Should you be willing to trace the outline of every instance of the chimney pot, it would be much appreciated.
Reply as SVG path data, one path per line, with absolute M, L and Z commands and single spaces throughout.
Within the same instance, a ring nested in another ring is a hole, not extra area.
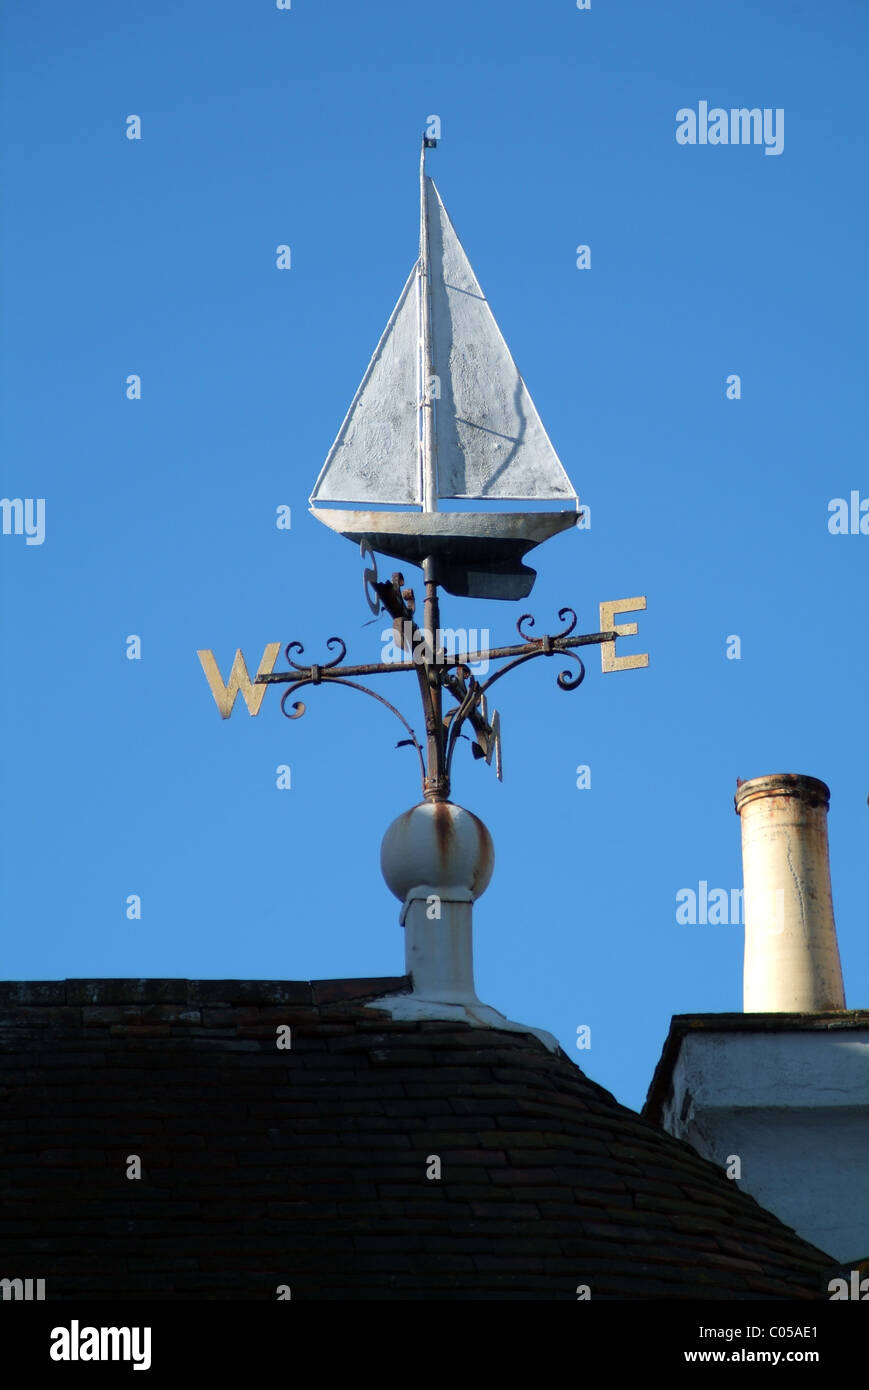
M 798 774 L 776 774 L 738 781 L 734 807 L 741 820 L 744 889 L 743 902 L 745 929 L 744 981 L 744 1012 L 816 1012 L 846 1008 L 832 903 L 827 828 L 830 789 L 820 779 Z

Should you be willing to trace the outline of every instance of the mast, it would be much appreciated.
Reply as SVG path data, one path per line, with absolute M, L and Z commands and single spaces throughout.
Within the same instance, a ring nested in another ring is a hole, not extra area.
M 433 400 L 431 390 L 433 370 L 431 340 L 431 288 L 429 226 L 425 167 L 425 148 L 436 146 L 436 140 L 423 134 L 420 161 L 420 239 L 419 272 L 420 381 L 419 386 L 421 473 L 421 495 L 423 512 L 436 512 L 438 502 Z M 426 801 L 446 801 L 449 796 L 449 774 L 446 768 L 442 706 L 441 667 L 444 657 L 439 648 L 440 626 L 437 573 L 434 557 L 427 554 L 422 562 L 425 585 L 424 616 L 424 636 L 428 646 L 428 659 L 419 672 L 426 727 L 426 775 L 424 779 L 424 794 Z
M 420 468 L 422 508 L 425 513 L 437 511 L 437 480 L 434 435 L 433 403 L 430 392 L 430 385 L 433 372 L 431 344 L 431 304 L 429 231 L 425 163 L 425 148 L 435 146 L 435 140 L 424 135 L 422 141 L 420 164 L 420 243 L 419 266 L 419 298 L 420 375 L 418 398 L 421 418 L 420 441 Z

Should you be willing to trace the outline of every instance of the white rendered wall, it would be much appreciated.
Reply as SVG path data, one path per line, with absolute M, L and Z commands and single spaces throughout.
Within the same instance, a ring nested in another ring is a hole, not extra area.
M 725 1168 L 732 1154 L 741 1158 L 741 1187 L 805 1239 L 842 1262 L 869 1256 L 869 1029 L 863 1027 L 805 1031 L 690 1033 L 683 1037 L 673 1075 L 673 1095 L 661 1114 L 664 1129 L 688 1142 L 703 1156 Z

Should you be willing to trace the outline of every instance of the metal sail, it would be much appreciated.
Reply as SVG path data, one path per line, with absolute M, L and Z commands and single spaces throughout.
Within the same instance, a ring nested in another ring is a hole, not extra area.
M 439 497 L 478 499 L 576 499 L 576 493 L 544 429 L 532 400 L 491 311 L 432 179 L 426 178 L 430 268 L 432 367 L 441 395 L 435 402 L 437 486 Z
M 422 500 L 419 472 L 418 407 L 418 327 L 417 262 L 409 276 L 319 476 L 310 501 L 420 505 Z
M 458 596 L 504 599 L 524 598 L 534 585 L 535 571 L 522 562 L 528 551 L 575 524 L 579 500 L 550 442 L 433 183 L 425 174 L 425 149 L 436 142 L 424 136 L 420 167 L 420 252 L 416 262 L 325 463 L 311 497 L 311 515 L 351 541 L 423 568 L 426 580 Z M 499 511 L 439 511 L 438 499 L 569 500 L 571 510 Z
M 437 511 L 438 497 L 454 499 L 577 500 L 573 487 L 551 443 L 436 188 L 420 162 L 420 252 L 320 474 L 310 501 L 421 506 L 426 513 Z

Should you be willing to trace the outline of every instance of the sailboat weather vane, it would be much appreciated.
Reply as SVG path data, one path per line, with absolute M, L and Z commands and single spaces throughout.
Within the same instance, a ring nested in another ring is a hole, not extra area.
M 559 632 L 534 638 L 534 618 L 525 613 L 516 624 L 522 643 L 483 650 L 447 651 L 442 641 L 438 588 L 460 597 L 514 600 L 528 596 L 537 574 L 522 562 L 527 551 L 581 519 L 578 497 L 548 437 L 424 162 L 436 140 L 425 136 L 420 157 L 420 251 L 309 499 L 312 515 L 359 546 L 368 563 L 363 578 L 366 598 L 375 615 L 384 610 L 393 620 L 394 643 L 406 660 L 345 666 L 346 645 L 338 636 L 327 639 L 330 659 L 320 664 L 301 665 L 304 648 L 297 640 L 285 646 L 288 671 L 273 670 L 280 644 L 269 644 L 253 684 L 239 650 L 226 685 L 210 651 L 198 653 L 222 716 L 227 718 L 240 691 L 253 715 L 257 714 L 267 685 L 287 685 L 280 704 L 286 717 L 298 719 L 307 707 L 291 697 L 306 685 L 343 684 L 372 696 L 396 714 L 418 756 L 425 802 L 449 802 L 453 754 L 466 725 L 473 730 L 472 752 L 501 769 L 500 720 L 486 702 L 491 687 L 511 670 L 539 656 L 565 655 L 576 665 L 558 673 L 561 690 L 576 690 L 586 671 L 575 649 L 599 644 L 604 672 L 648 666 L 647 654 L 616 656 L 616 638 L 636 634 L 636 623 L 615 624 L 615 614 L 645 609 L 645 597 L 600 603 L 600 632 L 573 636 L 578 617 L 570 607 L 559 610 Z M 395 705 L 354 678 L 415 672 L 421 695 L 425 732 L 422 741 Z M 421 568 L 425 590 L 422 629 L 416 625 L 415 596 L 398 570 L 386 581 L 379 580 L 374 551 Z M 443 511 L 438 504 L 443 500 L 561 502 L 573 504 L 555 511 Z M 476 679 L 472 665 L 505 662 L 487 680 Z

